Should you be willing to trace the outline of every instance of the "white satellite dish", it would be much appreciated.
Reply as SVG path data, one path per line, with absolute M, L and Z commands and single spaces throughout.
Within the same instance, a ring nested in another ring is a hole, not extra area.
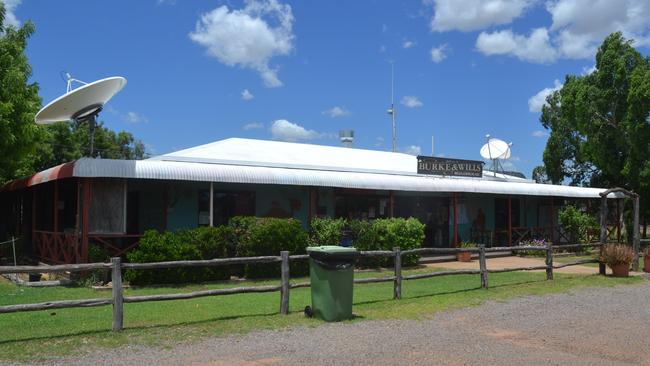
M 128 83 L 124 77 L 109 77 L 82 86 L 73 90 L 70 90 L 65 94 L 59 97 L 42 108 L 35 116 L 35 122 L 38 124 L 48 124 L 72 119 L 75 120 L 82 120 L 93 114 L 97 114 L 106 103 Z M 68 80 L 69 86 L 72 81 L 78 81 L 70 78 Z
M 496 138 L 492 138 L 488 135 L 487 139 L 488 139 L 487 143 L 482 146 L 480 152 L 481 156 L 485 159 L 491 160 L 498 159 L 506 159 L 510 157 L 510 148 L 509 144 L 502 140 Z M 509 155 L 506 158 L 505 155 Z
M 495 176 L 497 171 L 501 165 L 498 160 L 508 160 L 511 156 L 511 149 L 512 143 L 506 143 L 505 141 L 495 138 L 490 137 L 490 135 L 486 135 L 487 143 L 482 146 L 480 150 L 480 153 L 483 158 L 492 161 L 492 170 Z M 501 168 L 502 172 L 503 170 L 502 166 Z
M 93 153 L 94 137 L 94 129 L 96 122 L 96 118 L 106 103 L 127 84 L 127 80 L 122 77 L 111 77 L 88 83 L 75 79 L 66 73 L 67 83 L 67 93 L 61 96 L 49 103 L 38 112 L 35 117 L 36 124 L 49 124 L 62 121 L 72 120 L 78 122 L 88 122 L 90 131 L 90 153 L 91 157 Z M 73 90 L 72 85 L 73 81 L 84 85 Z

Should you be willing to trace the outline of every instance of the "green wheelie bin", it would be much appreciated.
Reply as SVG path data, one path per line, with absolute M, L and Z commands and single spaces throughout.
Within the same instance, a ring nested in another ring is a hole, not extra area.
M 310 271 L 312 307 L 304 309 L 306 313 L 329 322 L 345 320 L 352 318 L 353 287 L 354 267 L 355 261 L 359 254 L 355 248 L 334 246 L 307 247 L 310 258 Z

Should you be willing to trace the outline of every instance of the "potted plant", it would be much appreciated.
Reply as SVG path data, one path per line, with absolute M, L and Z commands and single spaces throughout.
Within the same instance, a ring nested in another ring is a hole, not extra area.
M 461 262 L 471 262 L 471 258 L 472 254 L 471 251 L 461 251 L 457 253 L 457 260 Z M 470 242 L 461 242 L 458 247 L 462 249 L 464 249 L 475 248 L 477 244 Z
M 630 265 L 634 257 L 634 251 L 630 246 L 623 244 L 609 244 L 604 246 L 600 255 L 600 261 L 605 263 L 612 269 L 614 277 L 628 277 Z
M 649 246 L 644 249 L 643 254 L 644 266 L 643 271 L 647 273 L 650 273 L 650 246 Z

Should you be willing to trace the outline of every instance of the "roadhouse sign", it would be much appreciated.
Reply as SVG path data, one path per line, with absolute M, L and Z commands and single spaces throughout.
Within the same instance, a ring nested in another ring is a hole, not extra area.
M 454 176 L 475 177 L 482 178 L 483 163 L 485 162 L 479 161 L 456 159 L 440 158 L 424 156 L 418 156 L 417 174 L 424 174 L 433 175 Z

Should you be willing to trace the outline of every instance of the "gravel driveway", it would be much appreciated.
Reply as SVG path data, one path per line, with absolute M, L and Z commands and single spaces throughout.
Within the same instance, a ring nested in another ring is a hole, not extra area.
M 181 344 L 169 349 L 132 347 L 92 353 L 82 358 L 52 360 L 50 364 L 73 365 L 219 365 L 461 365 L 622 365 L 631 364 L 650 365 L 650 281 L 639 285 L 586 289 L 571 293 L 522 298 L 502 303 L 491 302 L 478 307 L 438 314 L 430 320 L 363 321 L 354 323 L 328 324 L 313 328 L 299 328 L 283 331 L 266 331 L 225 338 L 213 338 L 190 344 Z

